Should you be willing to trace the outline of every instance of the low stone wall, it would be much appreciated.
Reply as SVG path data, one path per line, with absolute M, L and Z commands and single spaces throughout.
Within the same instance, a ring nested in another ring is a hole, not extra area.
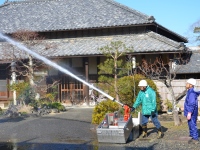
M 164 104 L 167 99 L 171 101 L 172 99 L 168 89 L 166 87 L 163 83 L 157 80 L 154 80 L 154 83 L 157 85 L 159 93 L 161 97 L 161 99 L 163 102 Z M 173 80 L 172 83 L 173 88 L 175 95 L 176 96 L 183 92 L 186 88 L 185 89 L 187 79 L 183 80 Z M 178 105 L 179 107 L 183 107 L 184 106 L 185 96 L 179 101 Z M 197 80 L 197 85 L 195 86 L 195 90 L 196 89 L 200 90 L 200 81 L 198 78 Z M 164 110 L 165 112 L 166 108 L 163 104 L 164 108 Z M 198 100 L 200 100 L 200 96 L 199 95 Z M 199 104 L 200 106 L 200 101 Z

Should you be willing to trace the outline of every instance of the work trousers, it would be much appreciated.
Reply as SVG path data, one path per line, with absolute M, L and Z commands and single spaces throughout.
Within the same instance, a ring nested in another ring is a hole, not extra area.
M 149 120 L 149 116 L 150 117 L 155 127 L 158 129 L 162 126 L 161 125 L 158 119 L 158 115 L 157 112 L 154 116 L 150 115 L 142 115 L 142 126 L 146 126 Z
M 198 135 L 197 120 L 197 116 L 196 115 L 192 115 L 190 120 L 188 120 L 188 124 L 190 136 L 195 140 L 198 140 Z

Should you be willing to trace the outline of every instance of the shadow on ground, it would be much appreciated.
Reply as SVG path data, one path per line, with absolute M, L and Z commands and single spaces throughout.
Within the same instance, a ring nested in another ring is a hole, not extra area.
M 150 129 L 149 127 L 147 131 L 149 136 L 150 135 L 153 133 L 157 133 L 157 131 L 156 127 L 150 127 Z M 167 133 L 168 128 L 167 128 L 163 126 L 162 125 L 162 130 L 164 133 L 164 135 L 166 131 Z
M 28 117 L 18 117 L 14 118 L 6 117 L 1 117 L 0 119 L 0 123 L 9 122 L 19 122 L 24 120 Z
M 29 143 L 25 142 L 21 143 L 16 143 L 6 142 L 4 143 L 0 143 L 0 149 L 3 150 L 36 150 L 40 149 L 41 150 L 52 149 L 58 150 L 56 149 L 63 150 L 99 150 L 105 150 L 103 149 L 110 150 L 114 150 L 112 149 L 119 150 L 146 150 L 146 149 L 150 150 L 154 150 L 154 146 L 156 146 L 156 144 L 154 144 L 148 147 L 133 147 L 127 146 L 111 145 L 101 144 L 97 145 L 93 145 L 88 143 L 78 144 L 68 144 L 62 143 L 64 144 L 56 143 Z

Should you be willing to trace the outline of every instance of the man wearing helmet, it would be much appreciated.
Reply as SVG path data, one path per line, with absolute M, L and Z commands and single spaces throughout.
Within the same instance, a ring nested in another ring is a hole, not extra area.
M 189 133 L 192 138 L 189 142 L 190 143 L 198 144 L 198 133 L 197 124 L 198 108 L 198 101 L 197 97 L 198 97 L 200 93 L 194 90 L 194 86 L 196 85 L 196 80 L 192 78 L 191 78 L 187 80 L 186 85 L 187 92 L 185 101 L 184 106 L 184 116 L 186 116 L 188 121 Z
M 150 116 L 153 123 L 157 129 L 158 131 L 158 135 L 157 137 L 158 139 L 163 137 L 164 134 L 163 134 L 161 125 L 158 119 L 158 117 L 156 105 L 156 94 L 154 90 L 149 86 L 148 85 L 146 80 L 141 80 L 138 85 L 140 88 L 141 89 L 140 92 L 139 92 L 135 102 L 133 105 L 132 110 L 133 111 L 140 105 L 142 105 L 142 129 L 143 131 L 142 136 L 143 138 L 147 137 L 147 124 Z

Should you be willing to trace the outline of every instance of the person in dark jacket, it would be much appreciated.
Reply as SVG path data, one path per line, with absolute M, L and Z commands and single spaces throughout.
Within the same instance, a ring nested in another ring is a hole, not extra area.
M 133 103 L 132 111 L 133 111 L 140 105 L 142 105 L 142 129 L 143 131 L 142 136 L 143 138 L 147 137 L 147 125 L 149 118 L 150 117 L 153 123 L 156 127 L 158 131 L 158 135 L 157 137 L 158 139 L 163 137 L 164 134 L 163 133 L 161 125 L 158 119 L 158 115 L 156 105 L 156 94 L 154 90 L 147 84 L 146 80 L 141 80 L 138 85 L 140 88 L 141 89 L 134 104 Z
M 191 78 L 187 80 L 186 86 L 187 92 L 185 101 L 184 106 L 184 115 L 187 119 L 188 121 L 189 133 L 192 138 L 189 142 L 190 143 L 198 144 L 198 133 L 197 124 L 198 108 L 198 101 L 197 97 L 199 96 L 200 92 L 198 92 L 194 90 L 194 86 L 196 85 L 196 80 L 192 78 Z

